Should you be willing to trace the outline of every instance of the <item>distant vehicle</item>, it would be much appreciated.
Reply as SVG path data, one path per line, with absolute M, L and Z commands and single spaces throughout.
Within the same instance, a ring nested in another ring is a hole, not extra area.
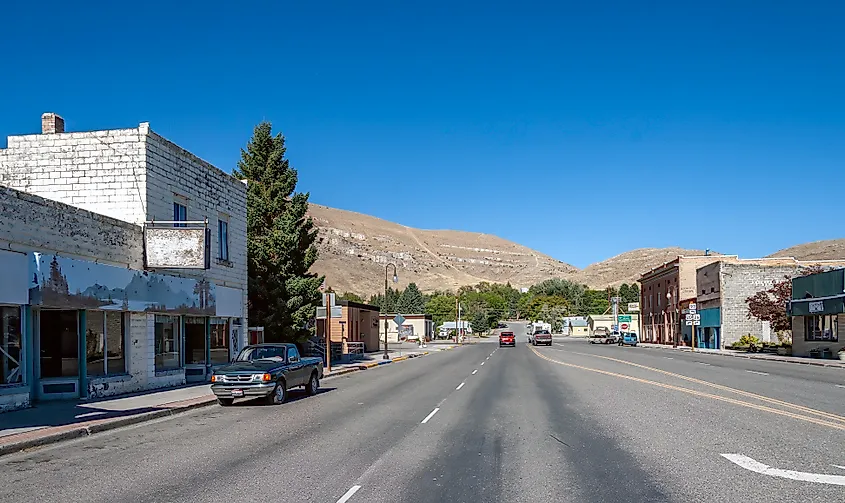
M 618 343 L 621 339 L 622 337 L 620 333 L 618 332 L 612 332 L 612 333 L 608 335 L 608 344 Z
M 285 401 L 289 389 L 303 386 L 310 395 L 316 395 L 319 388 L 319 382 L 323 375 L 323 361 L 319 358 L 301 358 L 295 344 L 271 344 L 247 345 L 230 364 L 216 370 L 212 376 L 211 390 L 216 396 L 219 404 L 223 406 L 231 406 L 236 398 L 251 397 L 262 397 L 267 404 L 279 404 Z
M 506 328 L 508 328 L 508 325 L 505 323 L 500 322 L 497 324 L 497 328 L 501 329 Z
M 607 329 L 603 327 L 599 327 L 594 330 L 592 335 L 588 339 L 590 344 L 609 344 L 613 341 L 614 342 L 616 340 L 611 338 L 611 335 Z
M 531 339 L 534 346 L 541 345 L 545 345 L 552 346 L 552 336 L 549 330 L 538 330 L 533 334 Z
M 601 335 L 606 336 L 609 334 L 609 330 L 605 327 L 596 327 L 593 331 L 594 336 L 595 335 Z
M 516 343 L 516 339 L 513 332 L 501 332 L 499 335 L 499 347 L 505 346 L 507 345 L 515 347 Z
M 623 336 L 619 339 L 618 344 L 620 346 L 629 345 L 634 347 L 637 346 L 638 341 L 637 334 L 632 332 L 628 332 L 621 335 Z

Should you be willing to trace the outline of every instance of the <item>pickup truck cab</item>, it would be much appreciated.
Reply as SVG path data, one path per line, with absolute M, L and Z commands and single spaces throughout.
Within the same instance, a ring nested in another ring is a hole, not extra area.
M 506 345 L 515 347 L 516 343 L 516 339 L 513 332 L 501 332 L 499 335 L 499 347 L 506 346 Z
M 211 389 L 221 406 L 231 406 L 236 398 L 251 397 L 262 397 L 267 404 L 279 404 L 285 401 L 289 389 L 303 386 L 310 395 L 317 394 L 320 380 L 323 376 L 323 364 L 321 358 L 301 358 L 295 344 L 278 344 L 269 343 L 245 346 L 231 364 L 217 369 L 212 376 Z
M 541 345 L 545 345 L 552 346 L 552 336 L 549 330 L 538 330 L 532 335 L 531 340 L 534 346 Z

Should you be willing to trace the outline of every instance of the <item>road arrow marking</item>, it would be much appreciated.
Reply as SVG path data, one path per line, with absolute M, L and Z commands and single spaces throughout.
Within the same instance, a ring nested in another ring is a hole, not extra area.
M 793 480 L 800 481 L 833 485 L 845 486 L 845 476 L 814 473 L 780 469 L 771 467 L 746 456 L 737 454 L 721 454 L 721 456 L 741 467 L 754 472 L 766 475 Z

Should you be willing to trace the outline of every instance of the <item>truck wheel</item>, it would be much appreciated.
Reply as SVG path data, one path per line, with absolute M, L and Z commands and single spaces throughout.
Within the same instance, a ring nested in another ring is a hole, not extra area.
M 312 396 L 318 394 L 319 385 L 319 381 L 316 372 L 312 372 L 311 376 L 307 385 L 306 386 L 306 390 L 308 394 Z
M 218 398 L 217 400 L 219 404 L 220 405 L 225 407 L 232 406 L 235 399 L 231 398 Z
M 275 405 L 284 403 L 287 394 L 286 389 L 286 385 L 283 381 L 277 383 L 272 392 L 265 397 L 265 403 L 269 405 Z

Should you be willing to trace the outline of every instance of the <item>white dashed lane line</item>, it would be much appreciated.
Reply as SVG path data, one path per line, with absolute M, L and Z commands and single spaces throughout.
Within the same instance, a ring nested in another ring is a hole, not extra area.
M 462 382 L 461 384 L 456 387 L 456 391 L 461 389 L 465 384 L 465 382 Z
M 425 424 L 439 411 L 439 407 L 437 407 L 427 416 L 421 421 L 421 424 Z
M 360 485 L 354 485 L 339 499 L 338 499 L 336 503 L 344 503 L 348 501 L 361 487 Z
M 475 375 L 478 371 L 478 369 L 475 369 L 472 373 L 472 375 Z
M 755 371 L 751 370 L 746 370 L 746 372 L 765 376 L 769 375 L 768 373 L 764 372 Z

